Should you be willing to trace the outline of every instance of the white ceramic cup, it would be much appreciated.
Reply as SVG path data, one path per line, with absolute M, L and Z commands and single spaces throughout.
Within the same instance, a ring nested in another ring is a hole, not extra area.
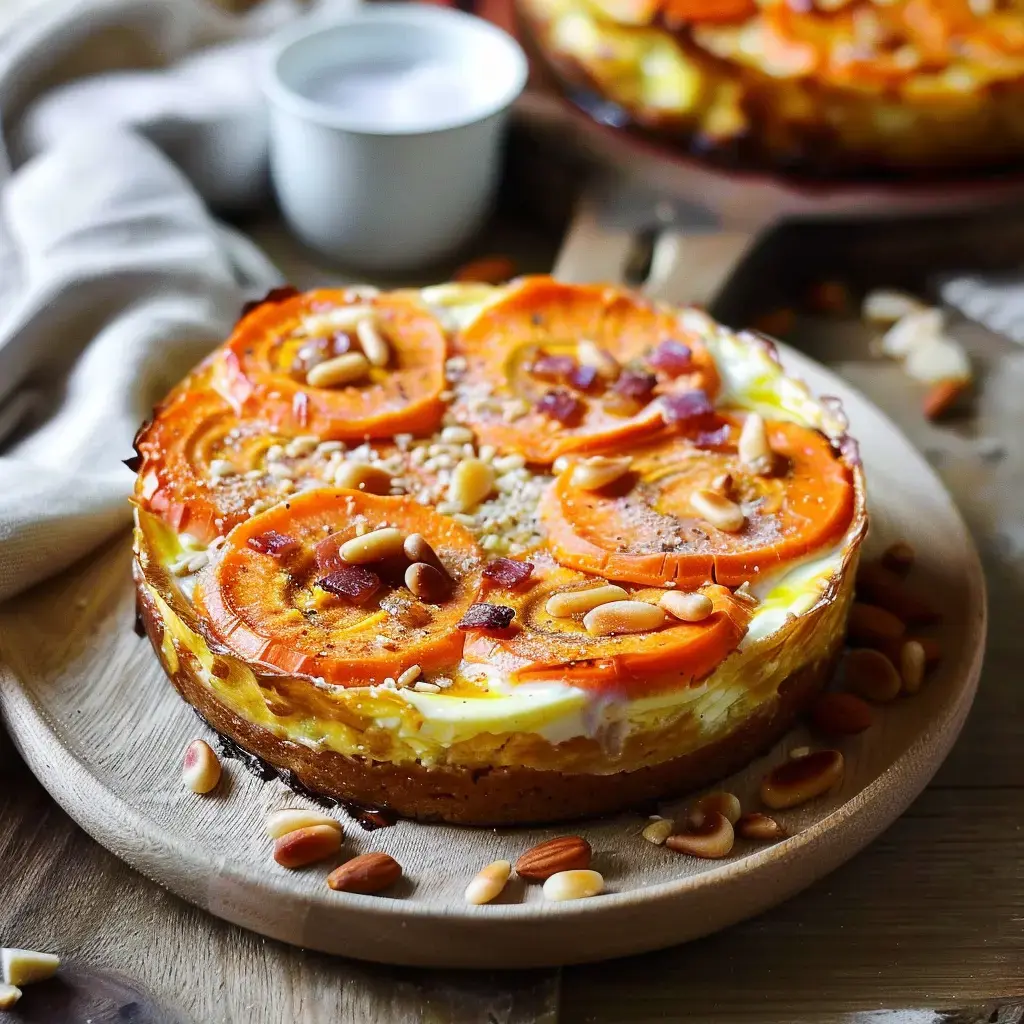
M 429 263 L 453 251 L 479 228 L 491 204 L 499 176 L 501 146 L 508 109 L 526 84 L 527 66 L 523 51 L 509 35 L 486 21 L 453 10 L 410 3 L 374 3 L 336 20 L 311 19 L 283 34 L 273 45 L 263 82 L 270 107 L 270 167 L 280 206 L 291 228 L 306 244 L 345 264 L 373 270 L 401 270 Z M 425 61 L 451 65 L 468 86 L 457 110 L 438 109 L 410 130 L 378 125 L 314 98 L 316 81 L 345 69 L 416 64 Z

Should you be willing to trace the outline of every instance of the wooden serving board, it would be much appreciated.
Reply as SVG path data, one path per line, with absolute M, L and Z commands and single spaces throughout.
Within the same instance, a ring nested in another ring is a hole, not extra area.
M 725 862 L 697 861 L 648 844 L 638 835 L 646 820 L 640 813 L 565 828 L 481 830 L 405 822 L 369 834 L 347 820 L 345 853 L 387 850 L 403 864 L 407 876 L 391 895 L 370 897 L 333 893 L 323 884 L 329 864 L 289 873 L 273 863 L 262 820 L 269 809 L 303 803 L 278 782 L 261 782 L 235 761 L 227 761 L 224 782 L 205 799 L 186 791 L 180 780 L 181 751 L 194 736 L 213 738 L 167 683 L 147 642 L 134 635 L 129 542 L 124 536 L 84 564 L 0 610 L 0 711 L 21 754 L 52 795 L 88 833 L 147 876 L 220 917 L 287 942 L 368 960 L 419 965 L 514 967 L 581 962 L 654 949 L 706 934 L 782 901 L 852 856 L 894 820 L 922 790 L 945 756 L 962 725 L 975 692 L 985 635 L 985 596 L 979 563 L 961 518 L 932 471 L 888 420 L 841 380 L 792 350 L 783 350 L 784 363 L 818 392 L 841 396 L 863 447 L 872 513 L 871 548 L 905 537 L 919 550 L 918 582 L 943 602 L 945 660 L 920 694 L 881 709 L 871 730 L 842 744 L 849 766 L 843 786 L 826 797 L 780 816 L 793 835 L 775 846 L 741 843 Z M 513 859 L 530 844 L 571 829 L 589 838 L 609 893 L 571 904 L 545 904 L 538 889 L 513 883 L 496 905 L 469 908 L 461 899 L 465 884 L 484 863 L 500 857 Z M 726 783 L 751 809 L 762 772 L 811 738 L 798 728 L 772 752 Z M 678 800 L 665 813 L 686 807 Z

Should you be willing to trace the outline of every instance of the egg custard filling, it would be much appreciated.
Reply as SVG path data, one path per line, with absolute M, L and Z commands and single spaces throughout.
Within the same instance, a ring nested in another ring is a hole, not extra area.
M 178 689 L 218 730 L 308 787 L 335 798 L 390 805 L 408 815 L 474 822 L 543 820 L 609 809 L 708 780 L 759 753 L 823 683 L 842 638 L 865 521 L 863 476 L 841 412 L 784 374 L 771 345 L 757 335 L 732 333 L 696 309 L 673 309 L 612 286 L 569 286 L 538 276 L 499 287 L 452 285 L 383 294 L 364 289 L 276 293 L 243 317 L 233 335 L 170 395 L 137 437 L 136 576 L 142 617 L 164 667 Z

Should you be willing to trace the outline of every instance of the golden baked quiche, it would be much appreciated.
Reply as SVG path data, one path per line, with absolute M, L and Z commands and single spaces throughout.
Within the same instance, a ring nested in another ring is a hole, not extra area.
M 933 174 L 1011 165 L 1024 156 L 1024 121 L 1019 104 L 1024 91 L 1024 2 L 1020 0 L 517 0 L 529 35 L 548 65 L 555 69 L 571 96 L 606 124 L 637 126 L 674 141 L 689 151 L 740 165 L 836 175 Z
M 142 621 L 172 684 L 214 729 L 288 778 L 322 796 L 422 819 L 481 824 L 541 822 L 617 811 L 693 788 L 739 768 L 778 738 L 823 686 L 840 648 L 866 519 L 861 465 L 839 409 L 785 374 L 765 338 L 730 332 L 696 309 L 674 309 L 611 285 L 576 286 L 532 276 L 498 287 L 460 283 L 387 293 L 364 288 L 273 293 L 243 316 L 231 337 L 172 392 L 137 436 L 135 572 Z

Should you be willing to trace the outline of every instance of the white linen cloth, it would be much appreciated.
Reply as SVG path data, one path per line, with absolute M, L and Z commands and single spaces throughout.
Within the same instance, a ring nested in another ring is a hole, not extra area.
M 281 282 L 275 268 L 245 239 L 215 222 L 187 177 L 149 139 L 164 143 L 213 201 L 238 195 L 238 180 L 252 183 L 266 156 L 258 133 L 262 112 L 249 43 L 209 52 L 167 75 L 137 72 L 69 86 L 32 105 L 48 86 L 112 61 L 176 60 L 198 45 L 245 39 L 295 10 L 278 4 L 274 16 L 254 22 L 230 18 L 195 0 L 60 0 L 31 11 L 0 42 L 0 104 L 10 165 L 19 165 L 0 185 L 0 425 L 37 396 L 44 414 L 27 435 L 0 451 L 0 601 L 71 564 L 129 523 L 132 475 L 120 462 L 130 456 L 134 432 L 166 390 L 230 330 L 244 301 Z M 231 81 L 234 68 L 247 86 Z

